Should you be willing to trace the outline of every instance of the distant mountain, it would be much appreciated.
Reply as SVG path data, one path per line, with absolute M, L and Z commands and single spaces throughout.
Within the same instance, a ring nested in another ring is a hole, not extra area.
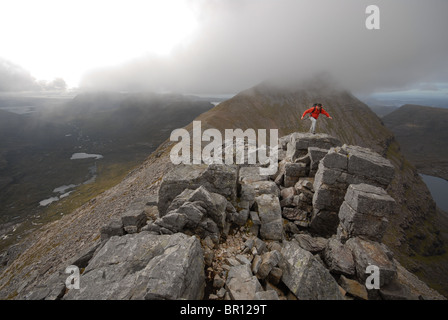
M 394 134 L 400 145 L 402 151 L 406 158 L 414 164 L 421 173 L 441 177 L 448 181 L 448 109 L 430 107 L 418 105 L 404 105 L 397 110 L 387 115 L 382 119 L 384 123 Z
M 381 122 L 365 104 L 360 101 L 349 92 L 324 81 L 310 81 L 290 87 L 286 87 L 267 82 L 262 83 L 250 89 L 241 92 L 232 98 L 223 102 L 208 112 L 200 115 L 197 119 L 203 121 L 203 126 L 220 129 L 231 128 L 252 128 L 279 129 L 279 136 L 285 135 L 295 131 L 308 132 L 310 125 L 309 119 L 299 120 L 303 112 L 315 103 L 321 103 L 333 118 L 331 121 L 322 114 L 317 124 L 317 130 L 337 137 L 346 143 L 368 147 L 372 148 L 383 153 L 393 139 L 393 134 L 381 124 Z
M 379 117 L 381 118 L 389 114 L 399 108 L 395 106 L 391 106 L 373 105 L 369 105 L 370 109 Z

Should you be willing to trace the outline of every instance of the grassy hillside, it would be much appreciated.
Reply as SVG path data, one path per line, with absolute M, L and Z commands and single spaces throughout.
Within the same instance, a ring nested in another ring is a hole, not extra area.
M 39 226 L 44 222 L 57 217 L 62 213 L 66 214 L 101 192 L 115 185 L 126 173 L 139 164 L 161 143 L 169 137 L 170 132 L 176 128 L 185 126 L 199 114 L 208 110 L 213 106 L 209 103 L 196 98 L 170 94 L 124 94 L 103 92 L 81 94 L 72 99 L 46 104 L 40 100 L 9 97 L 0 99 L 0 107 L 36 105 L 35 112 L 26 114 L 15 114 L 0 109 L 0 252 L 33 228 Z M 79 186 L 66 199 L 51 204 L 47 207 L 40 207 L 38 202 L 58 195 L 53 190 L 58 187 L 72 184 Z M 99 160 L 92 159 L 70 160 L 72 154 L 79 152 L 100 154 L 104 157 Z M 83 185 L 95 175 L 98 176 L 94 183 Z M 96 168 L 97 172 L 92 174 L 92 167 Z
M 404 105 L 397 110 L 387 115 L 383 119 L 384 123 L 394 134 L 401 147 L 402 152 L 410 162 L 414 164 L 420 172 L 430 175 L 437 176 L 448 180 L 448 129 L 447 125 L 448 121 L 448 109 L 429 107 L 417 105 Z

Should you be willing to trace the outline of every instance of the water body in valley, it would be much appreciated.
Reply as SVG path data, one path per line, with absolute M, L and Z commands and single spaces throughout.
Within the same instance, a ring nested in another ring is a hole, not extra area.
M 438 207 L 448 213 L 448 181 L 437 177 L 421 174 L 420 175 L 430 191 L 432 196 Z

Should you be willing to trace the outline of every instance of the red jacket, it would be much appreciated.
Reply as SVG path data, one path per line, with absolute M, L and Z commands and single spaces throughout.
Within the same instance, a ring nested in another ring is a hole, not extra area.
M 328 117 L 330 117 L 330 115 L 322 108 L 320 112 L 319 109 L 318 107 L 312 107 L 308 109 L 303 113 L 302 118 L 308 113 L 310 113 L 310 117 L 311 116 L 316 119 L 318 119 L 320 113 L 321 113 L 327 116 Z

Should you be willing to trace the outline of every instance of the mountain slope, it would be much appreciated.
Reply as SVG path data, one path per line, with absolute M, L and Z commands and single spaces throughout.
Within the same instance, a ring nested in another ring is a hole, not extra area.
M 429 107 L 417 105 L 404 105 L 397 110 L 387 115 L 383 119 L 384 123 L 394 134 L 401 147 L 403 153 L 409 161 L 413 163 L 419 171 L 426 174 L 441 177 L 448 181 L 448 129 L 446 125 L 448 122 L 448 109 Z
M 317 130 L 341 138 L 344 142 L 372 148 L 382 152 L 393 136 L 367 106 L 346 91 L 333 88 L 330 84 L 324 83 L 320 84 L 312 82 L 303 84 L 297 88 L 286 89 L 269 83 L 264 83 L 240 93 L 234 97 L 220 104 L 209 112 L 200 115 L 197 119 L 203 121 L 203 126 L 220 129 L 229 128 L 253 129 L 263 128 L 267 129 L 274 128 L 279 129 L 279 137 L 295 131 L 309 131 L 310 122 L 306 119 L 300 121 L 301 114 L 315 102 L 320 102 L 333 118 L 331 121 L 322 114 L 317 124 Z
M 91 92 L 78 95 L 72 99 L 54 99 L 54 102 L 31 97 L 19 97 L 11 96 L 0 99 L 0 107 L 11 106 L 32 106 L 36 112 L 25 114 L 15 114 L 0 109 L 0 253 L 18 238 L 48 220 L 71 211 L 102 190 L 110 188 L 123 178 L 129 170 L 142 162 L 162 142 L 169 137 L 170 131 L 187 124 L 200 114 L 210 109 L 213 105 L 196 97 L 171 94 L 151 94 L 96 92 Z M 55 188 L 73 185 L 78 186 L 65 201 L 68 206 L 63 206 L 60 201 L 44 208 L 39 205 L 40 201 L 62 195 L 54 192 Z M 71 155 L 80 152 L 100 154 L 104 157 L 97 163 L 95 159 L 71 160 Z M 83 184 L 95 176 L 99 177 L 93 184 Z
M 322 116 L 318 122 L 317 130 L 338 137 L 343 143 L 359 145 L 370 148 L 387 157 L 395 167 L 395 176 L 387 191 L 399 204 L 390 222 L 383 241 L 391 248 L 400 262 L 408 269 L 418 274 L 420 278 L 443 294 L 447 295 L 447 258 L 441 238 L 445 236 L 448 229 L 439 223 L 435 205 L 426 186 L 418 175 L 415 169 L 402 155 L 392 133 L 382 125 L 381 121 L 368 107 L 346 91 L 338 89 L 329 83 L 318 81 L 312 81 L 286 89 L 265 83 L 240 93 L 233 98 L 202 114 L 195 119 L 202 121 L 202 130 L 209 128 L 225 129 L 240 128 L 266 129 L 275 128 L 279 129 L 279 137 L 295 131 L 308 131 L 310 123 L 306 120 L 299 122 L 302 112 L 316 102 L 320 102 L 335 120 L 330 120 Z M 109 219 L 120 216 L 129 204 L 143 197 L 157 194 L 161 179 L 173 166 L 170 161 L 169 154 L 174 142 L 165 141 L 142 165 L 132 172 L 119 184 L 52 225 L 44 227 L 41 235 L 33 235 L 33 240 L 28 241 L 28 246 L 22 255 L 11 263 L 0 278 L 0 296 L 12 298 L 18 294 L 17 289 L 32 287 L 46 280 L 56 271 L 66 267 L 73 257 L 99 239 L 98 229 Z M 185 128 L 192 130 L 191 124 Z

